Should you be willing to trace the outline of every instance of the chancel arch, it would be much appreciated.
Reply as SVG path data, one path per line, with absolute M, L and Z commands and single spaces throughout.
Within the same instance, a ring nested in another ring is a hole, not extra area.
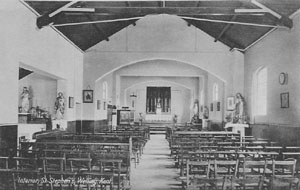
M 216 120 L 221 121 L 224 113 L 223 112 L 226 81 L 217 76 L 191 64 L 170 59 L 150 59 L 125 65 L 120 68 L 97 79 L 95 83 L 96 87 L 95 95 L 104 93 L 97 86 L 101 86 L 103 82 L 107 81 L 110 89 L 107 96 L 112 98 L 112 104 L 117 106 L 117 108 L 127 107 L 137 109 L 136 114 L 150 115 L 150 113 L 147 114 L 147 87 L 171 87 L 170 105 L 168 105 L 163 102 L 164 106 L 168 107 L 169 111 L 162 110 L 164 114 L 169 115 L 171 121 L 171 116 L 178 115 L 178 122 L 189 122 L 193 114 L 192 108 L 195 100 L 200 101 L 202 107 L 211 105 L 210 103 L 218 104 L 222 109 L 213 111 L 211 115 Z M 212 93 L 214 84 L 218 84 L 218 102 L 211 98 Z M 101 119 L 105 119 L 105 113 L 100 113 L 96 108 L 95 117 Z M 176 96 L 184 101 L 183 102 L 177 101 L 178 105 L 173 105 Z M 155 102 L 152 102 L 152 106 L 157 104 L 157 96 Z M 152 112 L 157 109 L 153 107 Z M 185 104 L 182 106 L 177 106 L 180 104 Z

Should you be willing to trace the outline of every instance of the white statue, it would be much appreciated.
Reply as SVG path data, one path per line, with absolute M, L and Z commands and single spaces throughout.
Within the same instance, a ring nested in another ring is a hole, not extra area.
M 244 123 L 246 120 L 245 105 L 245 101 L 242 95 L 240 94 L 242 93 L 237 93 L 236 96 L 235 110 L 234 115 L 235 119 L 234 117 L 234 123 Z
M 56 97 L 55 107 L 56 115 L 56 119 L 63 119 L 64 117 L 65 104 L 64 103 L 65 101 L 64 96 L 62 92 L 59 92 L 58 95 L 57 99 Z
M 143 122 L 143 117 L 142 113 L 139 113 L 139 125 L 142 126 Z
M 161 105 L 161 100 L 159 97 L 157 100 L 156 113 L 157 114 L 161 114 L 162 110 Z
M 199 116 L 199 103 L 198 99 L 195 99 L 193 107 L 193 111 L 194 115 Z
M 24 113 L 28 113 L 29 111 L 29 106 L 30 108 L 29 102 L 30 94 L 29 96 L 29 91 L 27 87 L 23 87 L 23 91 L 21 95 L 21 112 Z
M 199 103 L 198 99 L 195 99 L 193 107 L 193 114 L 194 114 L 191 120 L 192 123 L 198 123 L 199 121 Z

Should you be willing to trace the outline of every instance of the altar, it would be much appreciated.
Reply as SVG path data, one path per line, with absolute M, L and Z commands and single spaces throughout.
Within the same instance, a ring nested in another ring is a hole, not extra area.
M 225 130 L 229 128 L 232 128 L 232 132 L 235 133 L 239 133 L 241 138 L 241 141 L 245 136 L 245 128 L 249 128 L 249 125 L 248 124 L 236 123 L 226 123 L 224 129 L 225 127 Z
M 67 120 L 52 120 L 52 130 L 57 129 L 66 130 L 67 128 Z
M 146 114 L 145 119 L 146 122 L 151 123 L 158 123 L 156 122 L 161 123 L 159 122 L 166 123 L 171 123 L 172 121 L 172 115 L 168 114 Z

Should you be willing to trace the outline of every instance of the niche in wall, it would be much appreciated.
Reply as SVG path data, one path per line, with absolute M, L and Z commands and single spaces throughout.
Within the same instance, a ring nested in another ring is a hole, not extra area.
M 51 115 L 55 114 L 54 113 L 54 106 L 57 94 L 57 79 L 41 74 L 37 72 L 34 72 L 29 75 L 19 80 L 19 87 L 18 91 L 19 97 L 19 104 L 18 102 L 19 110 L 19 123 L 35 122 L 44 122 L 43 112 L 47 112 Z M 28 110 L 22 110 L 22 105 L 24 102 L 22 99 L 22 94 L 24 90 L 24 87 L 26 87 L 29 93 L 28 98 Z M 36 120 L 33 119 L 33 114 L 36 114 L 35 117 Z

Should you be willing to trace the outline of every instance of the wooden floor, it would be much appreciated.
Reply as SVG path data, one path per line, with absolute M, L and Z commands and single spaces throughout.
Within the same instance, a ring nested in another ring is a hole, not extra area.
M 150 139 L 147 143 L 144 149 L 144 154 L 143 154 L 139 164 L 134 169 L 134 165 L 132 169 L 131 184 L 131 190 L 166 190 L 177 189 L 177 190 L 181 189 L 181 182 L 176 179 L 179 175 L 178 170 L 174 166 L 174 160 L 170 158 L 170 151 L 167 140 L 165 139 L 165 135 L 151 135 Z

